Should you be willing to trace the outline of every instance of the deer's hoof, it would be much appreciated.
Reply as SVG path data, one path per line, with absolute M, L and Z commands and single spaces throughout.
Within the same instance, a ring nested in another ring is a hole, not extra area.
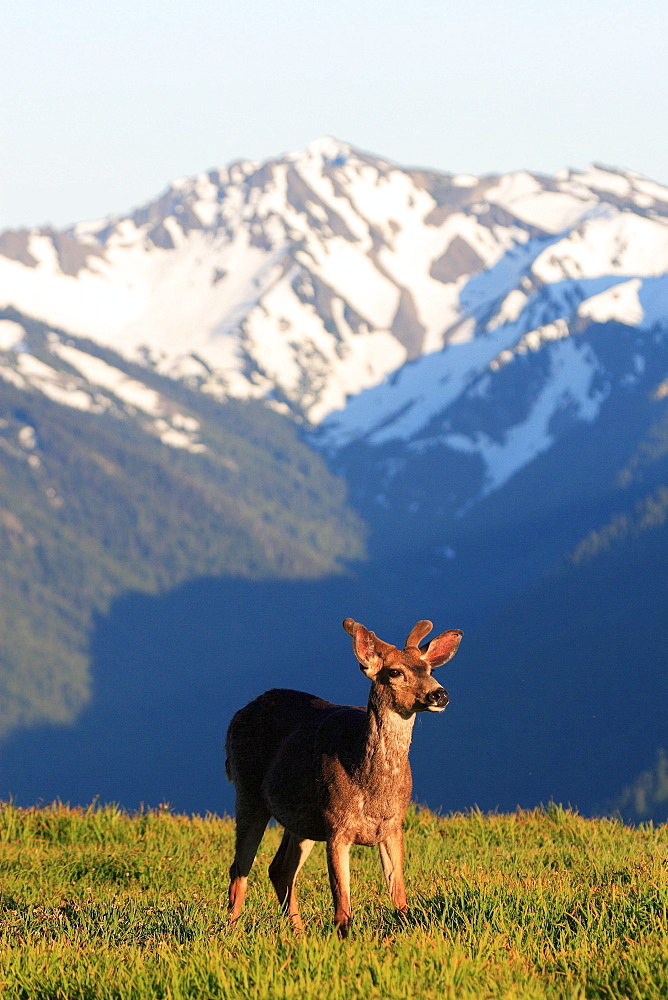
M 342 940 L 346 939 L 349 934 L 351 923 L 352 922 L 350 917 L 345 917 L 334 921 L 338 938 Z

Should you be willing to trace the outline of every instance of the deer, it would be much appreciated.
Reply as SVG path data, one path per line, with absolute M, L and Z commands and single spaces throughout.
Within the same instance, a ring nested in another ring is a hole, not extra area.
M 226 772 L 235 787 L 235 853 L 229 872 L 228 919 L 236 925 L 246 896 L 249 874 L 268 821 L 273 817 L 284 829 L 281 843 L 269 867 L 269 875 L 283 912 L 296 934 L 304 931 L 294 887 L 297 877 L 316 841 L 324 841 L 334 910 L 334 925 L 339 938 L 347 938 L 352 921 L 349 856 L 351 845 L 377 846 L 384 876 L 395 911 L 406 916 L 408 905 L 403 871 L 404 853 L 403 823 L 413 790 L 409 751 L 416 714 L 424 711 L 442 713 L 450 697 L 431 673 L 456 655 L 463 633 L 457 629 L 448 630 L 420 645 L 433 628 L 431 621 L 421 620 L 413 627 L 402 651 L 349 617 L 342 626 L 352 637 L 353 651 L 361 670 L 371 682 L 367 707 L 341 706 L 304 692 L 272 688 L 240 709 L 230 721 L 226 739 Z

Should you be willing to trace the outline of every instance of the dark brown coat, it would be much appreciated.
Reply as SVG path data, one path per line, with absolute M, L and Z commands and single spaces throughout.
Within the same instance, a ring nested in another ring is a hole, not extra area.
M 401 652 L 349 618 L 343 626 L 353 636 L 353 650 L 364 673 L 372 682 L 367 709 L 339 706 L 302 692 L 283 689 L 271 689 L 237 712 L 230 723 L 226 742 L 228 775 L 236 787 L 236 849 L 230 872 L 230 920 L 238 919 L 246 892 L 248 874 L 268 820 L 272 815 L 286 830 L 269 872 L 278 897 L 296 930 L 302 929 L 294 887 L 297 875 L 317 839 L 326 842 L 328 866 L 335 911 L 334 921 L 341 937 L 347 934 L 351 918 L 349 863 L 350 845 L 378 845 L 382 866 L 395 907 L 405 913 L 407 906 L 403 875 L 403 821 L 411 794 L 411 775 L 408 755 L 416 712 L 443 711 L 448 701 L 447 693 L 431 675 L 431 671 L 454 656 L 463 633 L 449 629 L 424 646 L 417 645 L 432 629 L 431 621 L 418 622 Z

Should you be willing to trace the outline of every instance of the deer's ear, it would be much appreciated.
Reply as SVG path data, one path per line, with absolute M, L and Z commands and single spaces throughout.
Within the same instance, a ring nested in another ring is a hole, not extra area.
M 461 630 L 453 629 L 442 633 L 420 648 L 421 656 L 429 665 L 432 669 L 442 665 L 451 659 L 457 651 L 463 634 Z
M 375 675 L 382 665 L 382 658 L 376 651 L 377 640 L 375 634 L 351 619 L 346 619 L 343 624 L 344 629 L 353 636 L 353 650 L 363 672 L 371 677 Z

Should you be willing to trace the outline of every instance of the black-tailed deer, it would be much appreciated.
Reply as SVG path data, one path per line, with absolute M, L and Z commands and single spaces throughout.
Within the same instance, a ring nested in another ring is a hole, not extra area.
M 408 754 L 416 713 L 423 711 L 442 712 L 449 700 L 447 693 L 432 676 L 432 670 L 448 661 L 456 652 L 463 634 L 458 630 L 447 630 L 425 645 L 418 645 L 433 628 L 431 621 L 418 621 L 401 651 L 349 618 L 342 625 L 353 638 L 353 650 L 362 670 L 372 682 L 367 709 L 339 706 L 300 691 L 271 689 L 237 712 L 229 725 L 226 742 L 226 771 L 236 790 L 236 843 L 234 860 L 230 868 L 229 913 L 231 921 L 238 919 L 247 889 L 248 876 L 267 823 L 272 815 L 284 828 L 283 839 L 268 871 L 282 907 L 297 931 L 303 929 L 294 888 L 297 875 L 317 840 L 326 841 L 327 861 L 335 912 L 334 921 L 340 936 L 346 937 L 351 920 L 349 856 L 350 845 L 378 845 L 382 867 L 393 903 L 404 914 L 408 908 L 403 873 L 403 821 L 413 788 Z

